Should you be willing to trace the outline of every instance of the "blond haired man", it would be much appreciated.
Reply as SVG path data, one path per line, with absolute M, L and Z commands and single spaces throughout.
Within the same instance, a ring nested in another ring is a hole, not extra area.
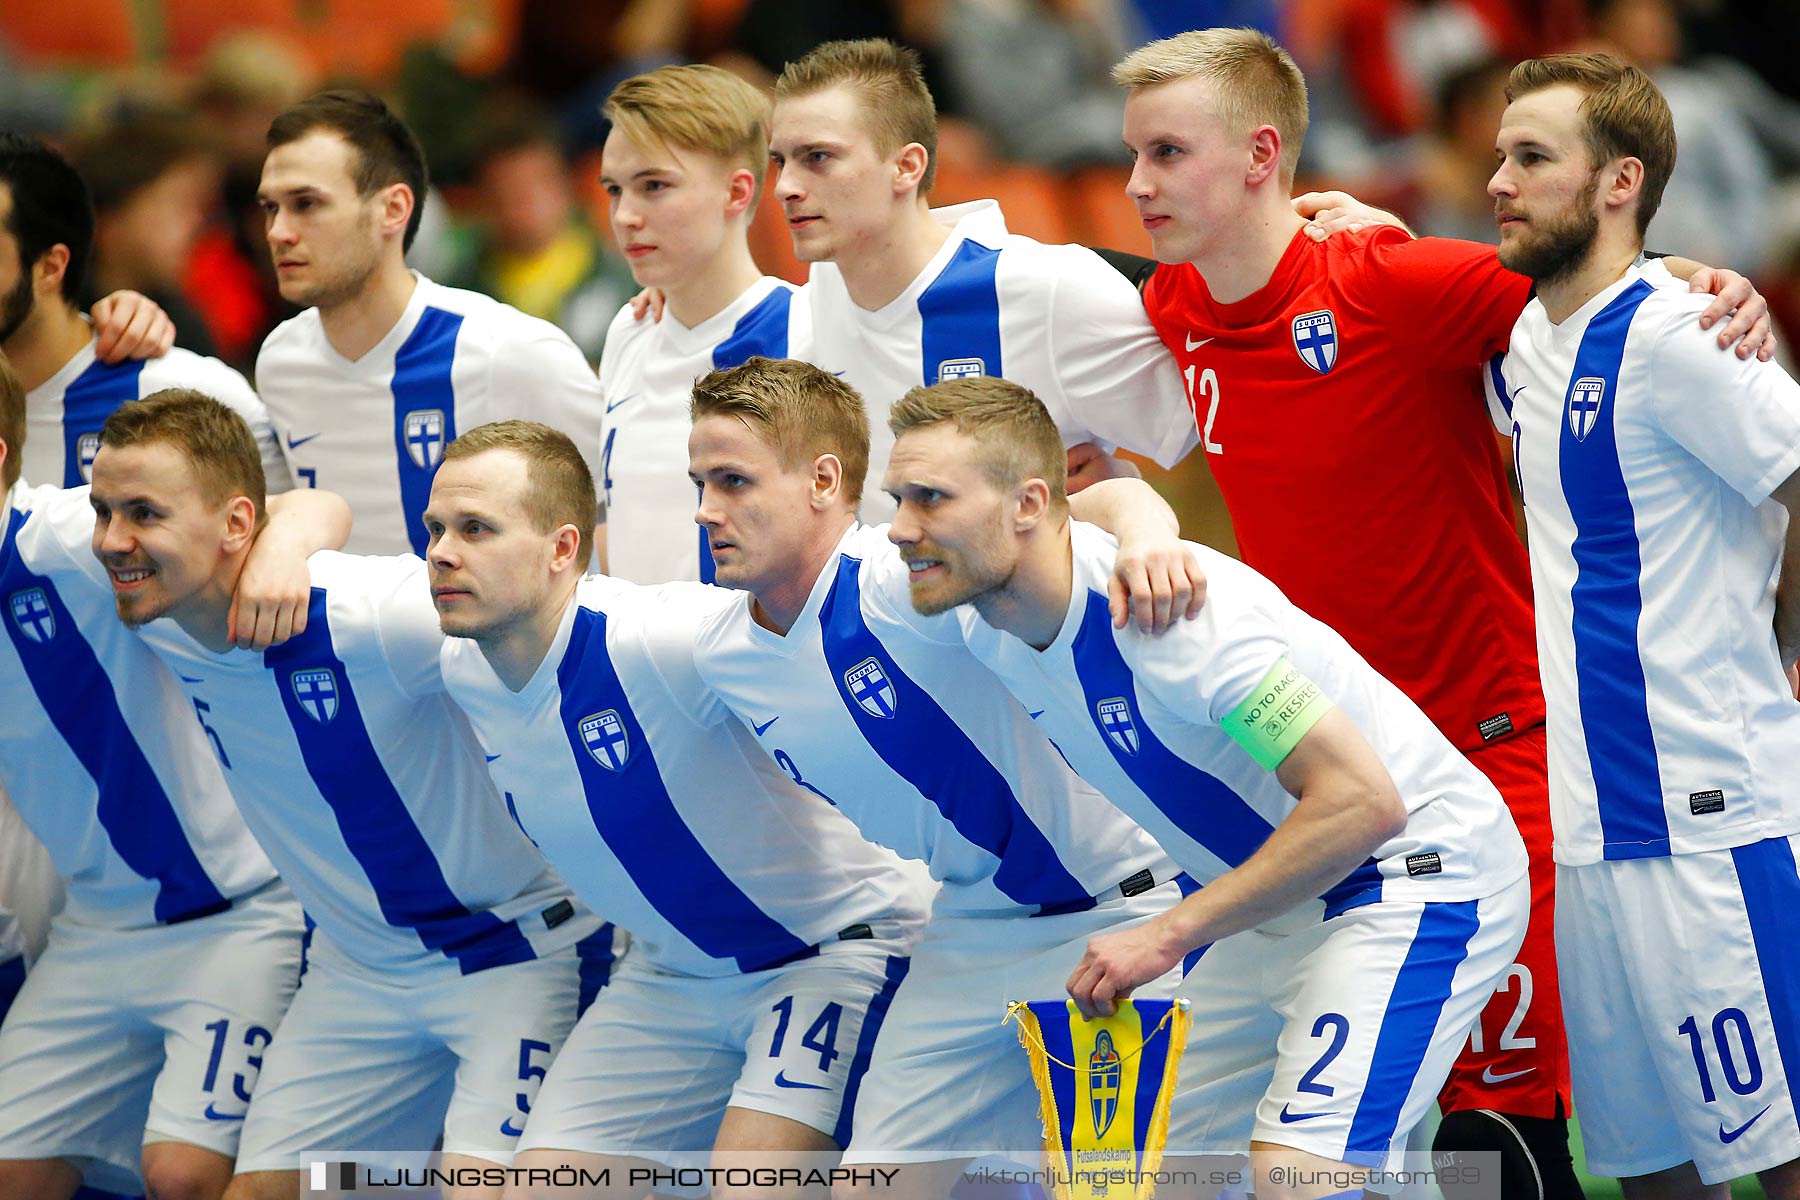
M 806 291 L 813 321 L 812 361 L 849 382 L 872 406 L 871 470 L 879 480 L 892 441 L 884 420 L 888 403 L 912 385 L 987 374 L 1023 381 L 1046 399 L 1085 482 L 1117 469 L 1104 455 L 1124 448 L 1173 466 L 1196 442 L 1182 382 L 1127 282 L 1091 249 L 1046 245 L 1008 232 L 998 205 L 990 199 L 934 211 L 929 202 L 937 149 L 936 112 L 915 52 L 881 40 L 826 43 L 786 67 L 777 81 L 770 150 L 778 174 L 775 186 L 800 259 L 813 264 Z M 864 510 L 876 520 L 890 510 L 885 496 L 867 496 Z
M 1793 1087 L 1800 1068 L 1800 965 L 1793 951 L 1793 915 L 1800 906 L 1800 803 L 1791 782 L 1800 771 L 1800 714 L 1783 673 L 1800 655 L 1800 440 L 1800 387 L 1778 366 L 1718 354 L 1694 325 L 1701 301 L 1652 284 L 1639 260 L 1645 232 L 1676 160 L 1669 107 L 1647 76 L 1604 55 L 1567 55 L 1521 63 L 1510 76 L 1493 180 L 1503 262 L 1535 281 L 1537 294 L 1517 320 L 1490 398 L 1495 424 L 1512 439 L 1524 498 L 1548 713 L 1551 817 L 1556 831 L 1556 934 L 1577 1099 L 1590 1166 L 1621 1177 L 1628 1198 L 1726 1196 L 1731 1178 L 1756 1171 L 1771 1197 L 1800 1197 L 1800 1120 Z
M 962 640 L 1002 681 L 1082 776 L 1143 826 L 1201 887 L 1152 922 L 1091 939 L 1067 986 L 1083 1012 L 1110 1012 L 1116 999 L 1197 955 L 1181 986 L 1196 1016 L 1169 1125 L 1170 1154 L 1251 1150 L 1257 1194 L 1297 1200 L 1358 1195 L 1359 1168 L 1392 1167 L 1524 935 L 1529 895 L 1524 847 L 1498 793 L 1407 700 L 1329 629 L 1292 606 L 1269 582 L 1219 552 L 1189 545 L 1212 582 L 1204 612 L 1156 637 L 1113 626 L 1105 597 L 1118 544 L 1098 528 L 1069 518 L 1058 435 L 1039 399 L 1009 380 L 967 380 L 913 389 L 893 407 L 896 449 L 884 485 L 900 505 L 888 534 L 909 566 L 910 603 L 923 614 L 954 612 Z
M 1506 1160 L 1506 1194 L 1572 1199 L 1580 1193 L 1567 1145 L 1568 1075 L 1552 939 L 1553 899 L 1542 696 L 1535 667 L 1529 570 L 1516 533 L 1504 462 L 1477 405 L 1482 370 L 1526 302 L 1530 282 L 1504 269 L 1491 246 L 1412 237 L 1391 226 L 1345 231 L 1322 243 L 1305 236 L 1289 199 L 1308 120 L 1305 80 L 1286 52 L 1255 30 L 1210 29 L 1151 43 L 1117 65 L 1114 79 L 1128 89 L 1124 134 L 1136 161 L 1129 189 L 1161 264 L 1144 285 L 1144 305 L 1188 382 L 1207 460 L 1226 500 L 1244 559 L 1347 640 L 1421 707 L 1505 795 L 1533 856 L 1534 917 L 1523 948 L 1445 1086 L 1438 1148 L 1499 1150 Z M 1751 292 L 1740 280 L 1708 313 L 1719 317 Z
M 600 475 L 605 569 L 618 578 L 644 583 L 712 579 L 713 563 L 704 535 L 693 526 L 693 488 L 685 475 L 689 393 L 695 379 L 713 369 L 735 366 L 753 356 L 806 358 L 810 355 L 809 311 L 786 281 L 763 276 L 751 258 L 746 233 L 761 194 L 768 155 L 769 100 L 751 85 L 718 67 L 669 66 L 625 80 L 609 95 L 604 112 L 613 125 L 603 150 L 602 173 L 614 237 L 640 285 L 662 291 L 667 305 L 660 322 L 639 322 L 627 305 L 609 330 L 600 369 L 605 409 Z

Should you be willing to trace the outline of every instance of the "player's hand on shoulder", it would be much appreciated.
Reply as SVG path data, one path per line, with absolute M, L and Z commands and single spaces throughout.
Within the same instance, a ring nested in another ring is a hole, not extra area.
M 1727 269 L 1702 266 L 1690 277 L 1688 285 L 1691 293 L 1714 295 L 1714 300 L 1699 318 L 1702 329 L 1711 329 L 1722 320 L 1726 322 L 1717 335 L 1717 344 L 1722 349 L 1736 345 L 1735 352 L 1740 359 L 1748 359 L 1753 353 L 1761 361 L 1768 362 L 1777 350 L 1777 338 L 1773 331 L 1767 300 L 1745 276 Z
M 305 557 L 284 553 L 259 554 L 266 537 L 249 556 L 239 577 L 228 617 L 228 636 L 235 647 L 260 651 L 282 644 L 305 631 L 311 592 L 311 578 Z
M 1142 633 L 1161 634 L 1177 620 L 1197 618 L 1205 603 L 1207 579 L 1191 549 L 1178 539 L 1121 541 L 1109 590 L 1109 609 L 1115 628 L 1123 629 L 1133 619 Z
M 1307 192 L 1291 200 L 1295 213 L 1307 220 L 1306 233 L 1316 241 L 1322 241 L 1339 232 L 1356 232 L 1368 226 L 1391 225 L 1412 234 L 1412 230 L 1394 213 L 1368 205 L 1348 193 L 1340 191 Z
M 96 333 L 95 355 L 101 362 L 116 363 L 128 360 L 157 358 L 166 354 L 175 344 L 175 328 L 167 313 L 151 299 L 135 291 L 121 290 L 112 293 L 95 303 L 89 313 Z
M 1180 964 L 1182 953 L 1165 934 L 1165 922 L 1158 918 L 1124 931 L 1100 935 L 1089 940 L 1083 957 L 1067 983 L 1067 991 L 1085 1017 L 1110 1016 L 1117 1011 L 1117 1001 L 1126 998 L 1136 988 L 1159 978 Z
M 667 300 L 661 288 L 650 287 L 642 290 L 631 298 L 629 302 L 635 320 L 641 321 L 648 313 L 654 322 L 661 322 Z

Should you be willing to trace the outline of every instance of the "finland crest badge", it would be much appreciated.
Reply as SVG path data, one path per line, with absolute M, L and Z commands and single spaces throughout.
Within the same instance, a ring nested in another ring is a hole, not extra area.
M 628 762 L 630 750 L 628 736 L 617 709 L 608 709 L 585 717 L 578 724 L 578 732 L 591 757 L 602 767 L 615 772 L 623 769 Z
M 886 719 L 893 718 L 897 710 L 897 697 L 894 687 L 885 674 L 880 663 L 872 656 L 856 664 L 844 673 L 844 683 L 851 696 L 864 711 L 875 717 Z
M 986 374 L 984 359 L 979 358 L 959 358 L 940 362 L 937 375 L 937 383 L 957 379 L 981 377 Z
M 328 724 L 336 717 L 339 706 L 339 692 L 334 671 L 329 668 L 313 668 L 293 672 L 289 680 L 295 701 L 310 718 L 319 724 Z
M 1603 378 L 1590 376 L 1579 379 L 1573 384 L 1568 397 L 1568 420 L 1570 429 L 1577 442 L 1583 442 L 1596 424 L 1604 396 L 1606 384 Z
M 1296 316 L 1291 323 L 1292 337 L 1297 352 L 1303 363 L 1320 374 L 1328 374 L 1335 363 L 1338 346 L 1334 317 L 1330 310 L 1320 310 Z
M 426 470 L 433 470 L 441 459 L 445 443 L 445 420 L 443 411 L 439 409 L 410 410 L 405 416 L 403 434 L 407 452 L 418 468 Z
M 9 601 L 9 608 L 15 624 L 26 639 L 37 644 L 46 644 L 55 636 L 56 628 L 55 618 L 44 589 L 35 587 L 13 593 Z
M 1121 696 L 1098 701 L 1095 711 L 1095 720 L 1110 743 L 1125 754 L 1135 756 L 1138 752 L 1140 741 L 1139 734 L 1132 717 L 1129 703 Z
M 79 471 L 84 480 L 91 483 L 93 465 L 100 443 L 100 434 L 95 432 L 81 434 L 77 440 L 77 452 Z

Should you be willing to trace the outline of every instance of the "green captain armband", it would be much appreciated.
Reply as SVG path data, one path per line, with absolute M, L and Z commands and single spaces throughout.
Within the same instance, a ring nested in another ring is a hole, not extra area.
M 1265 769 L 1273 770 L 1283 761 L 1303 737 L 1334 706 L 1317 686 L 1282 657 L 1271 669 L 1247 699 L 1228 715 L 1223 724 L 1225 731 L 1236 741 Z

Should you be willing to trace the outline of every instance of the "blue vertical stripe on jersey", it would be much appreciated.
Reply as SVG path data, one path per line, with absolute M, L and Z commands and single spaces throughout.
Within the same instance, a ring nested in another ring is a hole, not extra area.
M 865 740 L 892 770 L 920 792 L 965 839 L 1000 860 L 993 882 L 1001 892 L 1021 905 L 1059 907 L 1069 912 L 1092 907 L 1092 891 L 1070 873 L 1045 835 L 1024 810 L 1007 779 L 931 696 L 902 671 L 863 619 L 860 596 L 860 559 L 840 554 L 833 583 L 820 614 L 824 655 L 842 700 Z M 892 717 L 875 716 L 852 693 L 845 675 L 870 660 L 877 662 L 895 697 Z
M 921 318 L 921 377 L 926 386 L 939 382 L 943 363 L 979 359 L 983 369 L 969 373 L 998 377 L 1004 376 L 996 266 L 1001 252 L 971 240 L 962 241 L 943 270 L 918 298 L 917 305 Z
M 1793 952 L 1793 915 L 1800 910 L 1800 868 L 1796 862 L 1792 838 L 1778 837 L 1731 849 L 1744 901 L 1789 1099 L 1789 1108 L 1800 1124 L 1800 956 Z
M 1325 904 L 1323 919 L 1329 920 L 1353 909 L 1381 901 L 1383 880 L 1378 862 L 1371 857 L 1321 896 Z
M 80 440 L 83 434 L 97 434 L 111 414 L 124 404 L 138 399 L 144 360 L 133 360 L 115 365 L 96 361 L 81 373 L 65 390 L 63 401 L 64 476 L 61 485 L 66 488 L 78 487 L 90 482 L 81 469 Z
M 1224 782 L 1171 752 L 1144 721 L 1132 673 L 1115 642 L 1106 596 L 1090 591 L 1079 631 L 1073 644 L 1073 657 L 1089 717 L 1120 769 L 1180 830 L 1230 867 L 1242 864 L 1273 832 L 1273 825 Z M 1129 753 L 1109 736 L 1099 717 L 1098 704 L 1111 699 L 1125 699 L 1139 742 L 1136 754 Z
M 456 962 L 463 975 L 536 958 L 534 950 L 515 922 L 468 909 L 452 890 L 434 853 L 376 753 L 345 665 L 334 650 L 325 589 L 313 588 L 305 632 L 264 653 L 264 665 L 272 674 L 311 781 L 332 812 L 348 849 L 365 874 L 385 920 L 394 927 L 414 931 L 422 944 Z M 336 713 L 323 722 L 310 716 L 296 695 L 294 673 L 310 669 L 332 671 Z M 447 802 L 452 797 L 429 797 L 431 803 Z
M 1203 885 L 1185 871 L 1176 876 L 1175 880 L 1183 900 L 1201 890 Z M 1189 952 L 1184 958 L 1182 964 L 1182 974 L 1184 979 L 1191 972 L 1205 954 L 1215 943 L 1209 942 Z
M 220 911 L 230 906 L 200 863 L 171 800 L 128 725 L 107 672 L 81 632 L 51 579 L 31 572 L 19 553 L 15 537 L 29 516 L 25 511 L 11 510 L 0 550 L 0 614 L 38 703 L 97 787 L 97 817 L 115 854 L 136 874 L 159 885 L 153 909 L 157 922 L 170 924 Z M 42 642 L 26 636 L 12 607 L 12 598 L 33 589 L 41 591 L 51 619 L 53 632 Z M 155 687 L 156 681 L 120 680 L 121 687 Z M 172 714 L 170 720 L 187 720 L 186 714 Z
M 713 366 L 718 369 L 737 367 L 755 355 L 779 360 L 788 357 L 789 319 L 793 291 L 785 286 L 777 286 L 760 302 L 736 322 L 731 333 L 715 347 L 712 358 Z
M 1428 902 L 1423 904 L 1419 924 L 1394 982 L 1383 1016 L 1355 1115 L 1347 1139 L 1344 1161 L 1361 1166 L 1380 1165 L 1390 1150 L 1405 1103 L 1413 1088 L 1452 991 L 1455 974 L 1467 957 L 1469 944 L 1480 927 L 1479 900 L 1460 902 Z
M 577 1011 L 578 1020 L 609 982 L 617 957 L 615 952 L 616 928 L 611 922 L 605 922 L 599 928 L 576 943 L 579 985 Z
M 633 711 L 606 646 L 606 616 L 578 605 L 566 652 L 557 668 L 560 714 L 595 829 L 644 897 L 668 923 L 708 956 L 734 960 L 746 973 L 807 954 L 813 948 L 760 908 L 713 859 L 680 814 L 665 785 L 653 750 Z M 613 712 L 625 737 L 625 760 L 616 770 L 600 764 L 578 728 L 587 717 Z
M 833 1140 L 841 1149 L 849 1146 L 852 1137 L 854 1112 L 862 1081 L 871 1062 L 873 1049 L 896 992 L 910 969 L 910 957 L 889 955 L 887 959 L 883 982 L 866 1010 L 843 1090 L 839 1114 L 831 1134 Z
M 394 400 L 394 433 L 403 523 L 414 553 L 424 556 L 429 539 L 421 520 L 437 465 L 443 450 L 456 436 L 456 404 L 452 375 L 462 315 L 427 306 L 414 329 L 396 353 L 391 389 Z M 428 430 L 407 431 L 409 414 L 440 413 L 440 425 L 433 436 Z
M 1561 411 L 1558 476 L 1576 531 L 1571 551 L 1578 571 L 1571 593 L 1573 645 L 1579 705 L 1603 838 L 1603 857 L 1609 860 L 1668 855 L 1669 832 L 1656 750 L 1647 708 L 1647 686 L 1637 638 L 1642 611 L 1640 547 L 1615 435 L 1620 369 L 1632 319 L 1652 287 L 1639 279 L 1593 317 L 1582 337 Z M 1595 377 L 1604 383 L 1599 410 L 1585 439 L 1577 439 L 1567 414 L 1578 380 Z
M 1503 371 L 1505 352 L 1499 352 L 1489 358 L 1487 365 L 1491 385 L 1506 414 L 1511 418 L 1513 411 L 1513 401 L 1508 393 Z

